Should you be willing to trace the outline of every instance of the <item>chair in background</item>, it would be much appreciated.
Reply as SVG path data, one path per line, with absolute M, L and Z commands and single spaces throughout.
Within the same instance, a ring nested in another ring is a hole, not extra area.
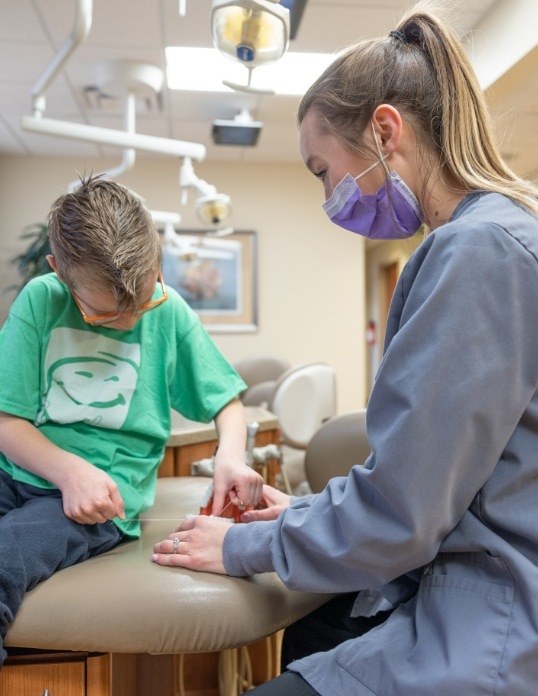
M 247 389 L 241 394 L 241 400 L 245 406 L 267 406 L 276 381 L 284 372 L 290 368 L 289 362 L 276 356 L 261 354 L 245 358 L 234 363 L 233 367 L 247 384 Z
M 336 413 L 336 386 L 335 371 L 330 365 L 323 363 L 312 363 L 289 369 L 277 380 L 269 397 L 268 409 L 277 416 L 281 433 L 281 451 L 280 458 L 282 477 L 288 494 L 294 492 L 295 486 L 305 481 L 304 464 L 305 452 L 317 430 Z
M 313 493 L 317 493 L 323 490 L 330 479 L 336 476 L 347 476 L 352 467 L 357 464 L 364 464 L 371 451 L 366 432 L 366 408 L 353 412 L 334 417 L 319 428 L 312 438 L 306 451 L 304 465 L 306 479 Z

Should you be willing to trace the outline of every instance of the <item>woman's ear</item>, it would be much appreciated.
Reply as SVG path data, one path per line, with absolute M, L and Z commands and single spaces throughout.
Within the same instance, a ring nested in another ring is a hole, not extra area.
M 46 259 L 53 271 L 57 272 L 57 265 L 55 260 L 52 254 L 48 254 L 46 257 Z
M 391 154 L 399 148 L 403 130 L 402 118 L 398 110 L 390 104 L 381 104 L 375 110 L 372 118 L 373 128 L 381 148 L 383 154 Z

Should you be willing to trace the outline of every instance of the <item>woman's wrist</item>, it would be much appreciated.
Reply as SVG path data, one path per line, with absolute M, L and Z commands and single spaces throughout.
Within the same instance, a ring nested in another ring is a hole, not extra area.
M 234 577 L 241 577 L 250 576 L 260 573 L 274 571 L 271 552 L 271 544 L 274 522 L 254 522 L 249 524 L 238 523 L 231 525 L 224 538 L 222 550 L 222 561 L 227 574 Z

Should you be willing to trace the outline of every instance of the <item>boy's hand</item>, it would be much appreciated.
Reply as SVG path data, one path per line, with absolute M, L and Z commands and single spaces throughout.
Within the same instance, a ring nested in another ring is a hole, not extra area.
M 215 460 L 215 466 L 213 488 L 213 514 L 218 516 L 229 500 L 240 507 L 256 506 L 262 494 L 263 480 L 261 476 L 251 468 L 246 465 L 243 458 L 232 460 L 216 453 Z
M 219 443 L 215 459 L 212 512 L 217 516 L 230 501 L 241 507 L 256 506 L 261 495 L 263 482 L 262 477 L 245 464 L 246 437 L 247 431 L 244 410 L 240 401 L 236 398 L 230 401 L 217 415 L 215 419 Z
M 290 506 L 290 496 L 271 486 L 264 484 L 260 506 L 265 506 L 260 509 L 251 510 L 242 514 L 241 519 L 242 522 L 262 521 L 268 521 L 276 519 L 284 509 Z
M 72 455 L 72 460 L 69 472 L 58 485 L 62 493 L 64 513 L 67 517 L 80 524 L 91 524 L 102 523 L 115 517 L 125 518 L 124 504 L 117 485 L 109 475 L 83 459 Z
M 189 516 L 181 524 L 168 538 L 155 544 L 152 559 L 155 563 L 166 566 L 183 567 L 191 570 L 204 571 L 222 574 L 226 573 L 222 558 L 222 548 L 225 535 L 230 527 L 231 522 L 210 516 Z

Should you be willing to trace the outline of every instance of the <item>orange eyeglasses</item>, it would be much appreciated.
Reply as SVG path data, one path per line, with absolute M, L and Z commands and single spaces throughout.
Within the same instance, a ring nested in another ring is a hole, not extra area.
M 160 272 L 157 280 L 160 286 L 162 294 L 158 297 L 150 300 L 138 307 L 135 311 L 121 312 L 109 312 L 93 315 L 88 315 L 81 305 L 81 301 L 74 291 L 70 291 L 85 323 L 90 324 L 97 325 L 110 323 L 124 316 L 139 316 L 156 307 L 162 304 L 168 299 L 168 295 L 162 274 Z

